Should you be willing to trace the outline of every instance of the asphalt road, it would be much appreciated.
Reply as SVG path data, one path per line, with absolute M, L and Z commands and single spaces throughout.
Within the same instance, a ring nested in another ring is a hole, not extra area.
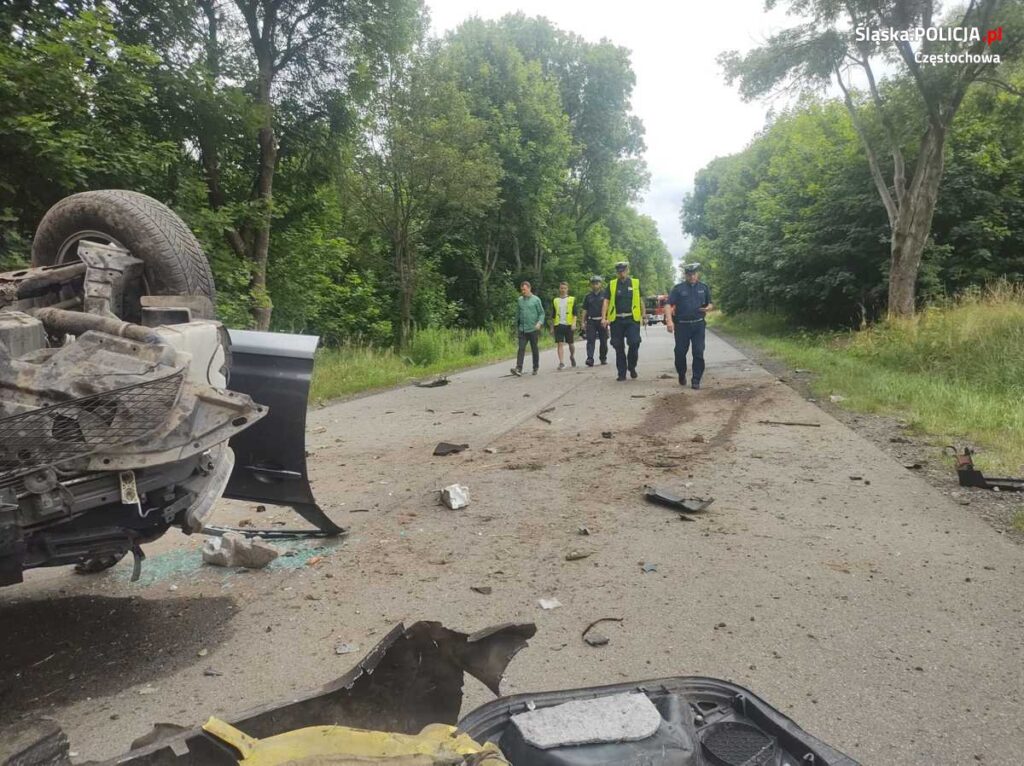
M 673 378 L 670 337 L 652 327 L 641 345 L 640 380 L 617 383 L 612 366 L 554 371 L 554 352 L 545 352 L 538 377 L 510 378 L 507 362 L 454 375 L 444 388 L 405 387 L 312 410 L 308 426 L 316 493 L 332 516 L 351 530 L 345 543 L 321 550 L 299 547 L 268 570 L 244 575 L 199 564 L 196 539 L 172 535 L 153 546 L 141 583 L 127 583 L 127 563 L 92 579 L 63 570 L 33 573 L 26 584 L 0 591 L 0 726 L 17 727 L 16 710 L 53 716 L 69 731 L 78 760 L 112 756 L 157 720 L 187 724 L 318 686 L 348 669 L 357 655 L 336 655 L 339 641 L 368 649 L 396 622 L 430 618 L 466 631 L 505 621 L 536 621 L 539 634 L 511 665 L 502 691 L 512 693 L 678 675 L 718 675 L 754 689 L 815 735 L 866 764 L 1019 764 L 1024 752 L 1021 548 L 720 340 L 710 337 L 704 391 L 681 389 Z M 692 524 L 641 499 L 645 483 L 716 498 L 708 513 Z M 290 521 L 288 513 L 224 502 L 217 521 Z M 470 487 L 470 507 L 454 513 L 437 505 L 437 489 L 454 481 Z M 583 645 L 579 631 L 598 617 L 621 617 L 602 628 L 612 642 L 602 649 Z M 439 440 L 470 444 L 468 451 L 445 458 L 430 455 Z M 471 681 L 464 710 L 491 698 L 483 686 Z M 765 420 L 819 423 L 819 427 L 770 425 Z M 543 611 L 537 599 L 554 597 L 562 607 Z M 570 550 L 590 553 L 579 561 L 565 561 Z M 469 590 L 486 584 L 490 596 Z

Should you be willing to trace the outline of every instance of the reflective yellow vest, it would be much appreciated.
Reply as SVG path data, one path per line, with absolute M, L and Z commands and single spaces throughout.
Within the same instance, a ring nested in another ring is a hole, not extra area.
M 574 325 L 574 306 L 575 298 L 572 296 L 567 296 L 567 301 L 566 324 L 570 326 Z M 559 324 L 559 312 L 558 301 L 560 300 L 560 296 L 555 296 L 552 302 L 553 306 L 553 321 L 555 325 Z
M 635 278 L 631 278 L 632 288 L 632 316 L 635 322 L 641 322 L 642 316 L 641 300 L 639 283 L 639 279 Z M 609 284 L 610 296 L 607 318 L 609 322 L 616 320 L 616 295 L 618 278 L 613 278 Z

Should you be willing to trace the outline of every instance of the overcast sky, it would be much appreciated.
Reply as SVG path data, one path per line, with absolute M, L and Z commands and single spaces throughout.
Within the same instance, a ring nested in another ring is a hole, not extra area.
M 593 42 L 605 38 L 630 50 L 637 83 L 633 98 L 633 108 L 646 128 L 646 157 L 652 183 L 639 209 L 655 218 L 662 236 L 676 261 L 687 246 L 678 219 L 682 197 L 692 186 L 694 173 L 715 157 L 739 151 L 763 125 L 768 107 L 765 103 L 743 104 L 735 89 L 725 83 L 715 57 L 725 49 L 747 50 L 788 24 L 783 12 L 763 13 L 763 0 L 719 0 L 713 3 L 676 0 L 633 0 L 605 3 L 588 0 L 428 0 L 435 34 L 443 34 L 473 15 L 492 20 L 519 10 L 530 16 L 544 16 L 562 29 L 574 32 Z

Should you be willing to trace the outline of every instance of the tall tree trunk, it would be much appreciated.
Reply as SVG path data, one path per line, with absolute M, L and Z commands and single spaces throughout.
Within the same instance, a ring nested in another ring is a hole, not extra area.
M 272 189 L 277 156 L 277 145 L 273 122 L 273 108 L 271 100 L 273 77 L 272 63 L 268 57 L 261 57 L 257 95 L 257 103 L 261 112 L 261 122 L 258 136 L 260 163 L 256 187 L 258 209 L 251 255 L 251 270 L 250 287 L 252 295 L 252 305 L 251 312 L 256 330 L 269 330 L 272 311 L 272 305 L 267 286 L 267 267 L 269 256 L 270 231 L 272 210 Z
M 913 316 L 915 309 L 916 284 L 924 249 L 929 236 L 944 167 L 944 148 L 947 134 L 945 128 L 931 126 L 924 138 L 912 181 L 904 197 L 900 202 L 898 215 L 892 227 L 888 304 L 888 316 Z
M 395 269 L 398 279 L 398 298 L 399 318 L 396 335 L 396 340 L 398 348 L 404 348 L 412 336 L 412 309 L 415 292 L 415 265 L 412 260 L 413 254 L 408 245 L 401 237 L 397 235 L 392 242 Z

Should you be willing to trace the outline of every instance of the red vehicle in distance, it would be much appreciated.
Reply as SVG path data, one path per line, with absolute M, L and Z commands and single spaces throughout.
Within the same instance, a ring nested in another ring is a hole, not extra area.
M 667 295 L 658 295 L 656 296 L 649 296 L 644 299 L 644 325 L 660 324 L 666 324 Z

